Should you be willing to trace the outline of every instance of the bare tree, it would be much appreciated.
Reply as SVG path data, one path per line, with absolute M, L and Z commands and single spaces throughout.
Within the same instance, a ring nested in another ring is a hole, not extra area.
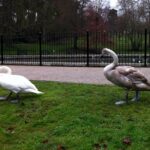
M 118 27 L 117 26 L 118 15 L 117 14 L 117 10 L 113 9 L 111 9 L 108 14 L 108 19 L 109 31 L 116 32 Z
M 134 31 L 134 30 L 138 31 L 146 27 L 146 28 L 150 27 L 150 0 L 118 0 L 118 2 L 120 7 L 120 11 L 122 15 L 120 17 L 121 20 L 120 25 L 123 26 L 124 26 L 124 30 L 130 31 Z M 124 24 L 121 24 L 122 23 Z
M 126 24 L 124 31 L 125 30 L 130 32 L 138 29 L 138 25 L 140 21 L 138 15 L 138 9 L 139 1 L 137 0 L 118 0 L 119 6 L 120 6 L 120 10 L 122 15 L 122 17 L 124 21 L 123 23 Z
M 0 24 L 1 26 L 0 30 L 1 34 L 12 33 L 36 33 L 40 31 L 44 34 L 53 31 L 53 32 L 58 31 L 77 31 L 80 27 L 80 22 L 85 19 L 84 18 L 83 13 L 84 15 L 84 10 L 87 4 L 90 0 L 65 0 L 65 4 L 64 5 L 64 1 L 58 0 L 12 0 L 0 0 Z
M 139 10 L 139 15 L 141 19 L 143 22 L 144 24 L 145 22 L 145 28 L 150 28 L 150 0 L 141 0 L 139 8 L 138 12 Z

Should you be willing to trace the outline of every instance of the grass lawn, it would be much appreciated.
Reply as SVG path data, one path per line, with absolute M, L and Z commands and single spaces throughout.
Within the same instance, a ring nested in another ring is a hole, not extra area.
M 0 150 L 59 150 L 63 149 L 72 150 L 149 150 L 150 146 L 150 92 L 143 92 L 141 96 L 141 102 L 137 103 L 132 103 L 128 105 L 118 106 L 114 105 L 115 101 L 123 96 L 123 90 L 115 86 L 79 84 L 73 84 L 50 82 L 40 82 L 34 81 L 35 85 L 42 91 L 46 93 L 43 95 L 21 94 L 22 102 L 19 104 L 12 104 L 6 101 L 0 101 Z M 6 94 L 7 92 L 1 89 L 0 90 L 0 95 Z M 133 96 L 132 92 L 129 97 Z

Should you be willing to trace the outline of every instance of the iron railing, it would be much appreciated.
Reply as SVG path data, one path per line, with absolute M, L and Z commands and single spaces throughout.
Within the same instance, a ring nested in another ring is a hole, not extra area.
M 112 57 L 108 56 L 101 58 L 100 57 L 101 52 L 102 48 L 106 47 L 111 49 L 115 51 L 119 57 L 119 65 L 126 65 L 139 66 L 150 67 L 150 33 L 146 28 L 144 32 L 139 32 L 127 33 L 129 32 L 117 33 L 98 32 L 94 33 L 89 32 L 77 33 L 52 33 L 45 35 L 40 34 L 36 35 L 25 35 L 27 36 L 19 35 L 7 36 L 1 35 L 0 46 L 1 55 L 0 58 L 0 64 L 30 65 L 39 65 L 72 66 L 104 66 L 112 61 Z

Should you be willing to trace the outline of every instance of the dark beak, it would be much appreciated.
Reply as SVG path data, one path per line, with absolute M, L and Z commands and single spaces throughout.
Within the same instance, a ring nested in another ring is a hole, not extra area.
M 100 58 L 103 58 L 103 54 L 100 54 Z

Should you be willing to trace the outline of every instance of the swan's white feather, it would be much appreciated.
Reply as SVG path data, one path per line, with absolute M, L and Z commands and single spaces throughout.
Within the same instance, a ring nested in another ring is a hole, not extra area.
M 12 74 L 12 71 L 10 67 L 6 66 L 0 66 L 0 73 Z
M 0 86 L 11 91 L 15 93 L 19 93 L 20 92 L 25 93 L 30 92 L 38 94 L 42 94 L 42 92 L 38 91 L 38 90 L 35 86 L 35 85 L 31 83 L 28 79 L 23 76 L 18 75 L 2 74 L 1 72 L 0 77 Z

